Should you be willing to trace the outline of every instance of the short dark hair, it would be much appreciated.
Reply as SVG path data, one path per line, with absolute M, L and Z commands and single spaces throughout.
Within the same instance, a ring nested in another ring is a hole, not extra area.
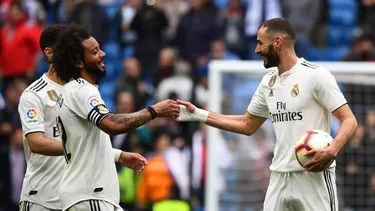
M 267 28 L 267 32 L 275 33 L 280 32 L 278 33 L 283 33 L 287 35 L 289 39 L 293 40 L 294 42 L 296 39 L 296 32 L 294 28 L 287 19 L 281 18 L 276 18 L 265 21 L 261 26 L 261 27 Z
M 90 38 L 91 36 L 89 30 L 85 27 L 74 24 L 69 24 L 68 28 L 60 33 L 56 44 L 54 48 L 52 61 L 53 67 L 56 72 L 57 77 L 61 80 L 66 83 L 73 79 L 77 79 L 81 76 L 81 72 L 76 66 L 77 62 L 84 61 L 84 54 L 85 50 L 82 42 Z
M 42 31 L 40 38 L 39 43 L 41 51 L 43 51 L 48 47 L 53 48 L 55 45 L 57 41 L 59 35 L 61 30 L 67 29 L 69 25 L 67 24 L 54 24 L 50 26 L 49 26 Z

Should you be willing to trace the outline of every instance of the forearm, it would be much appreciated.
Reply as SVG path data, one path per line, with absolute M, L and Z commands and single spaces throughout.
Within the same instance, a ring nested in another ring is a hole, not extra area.
M 342 121 L 341 126 L 331 145 L 332 149 L 336 152 L 336 154 L 340 152 L 353 135 L 356 130 L 357 126 L 357 122 L 355 118 L 353 117 L 349 118 L 348 118 Z
M 63 154 L 63 148 L 61 143 L 57 141 L 46 138 L 44 138 L 38 141 L 29 142 L 29 144 L 30 150 L 34 153 L 35 153 L 48 156 L 62 156 Z
M 103 130 L 109 133 L 114 135 L 119 134 L 126 133 L 138 127 L 147 123 L 152 120 L 152 118 L 151 114 L 147 109 L 143 109 L 143 110 L 137 112 L 125 114 L 112 114 L 107 117 L 102 121 L 109 119 L 110 121 L 110 125 L 108 126 L 103 125 L 104 128 L 101 127 Z
M 242 134 L 247 135 L 251 135 L 252 131 L 248 129 L 242 120 L 244 115 L 227 115 L 211 112 L 209 112 L 208 118 L 206 122 L 206 124 L 219 129 Z

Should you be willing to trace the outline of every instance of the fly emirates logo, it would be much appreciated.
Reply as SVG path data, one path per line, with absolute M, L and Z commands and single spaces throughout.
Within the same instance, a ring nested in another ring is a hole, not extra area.
M 294 112 L 296 111 L 286 111 L 287 107 L 287 103 L 282 102 L 278 102 L 276 103 L 277 113 L 273 113 L 271 112 L 269 113 L 272 120 L 272 123 L 282 122 L 295 121 L 301 121 L 303 118 L 302 112 L 300 111 Z

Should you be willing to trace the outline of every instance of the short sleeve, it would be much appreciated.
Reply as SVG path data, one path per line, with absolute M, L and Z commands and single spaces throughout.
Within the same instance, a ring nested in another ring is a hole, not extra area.
M 93 86 L 89 85 L 82 85 L 77 89 L 72 97 L 72 102 L 73 108 L 71 108 L 76 114 L 82 118 L 87 120 L 98 126 L 104 118 L 110 114 L 109 110 L 102 99 L 100 94 L 97 88 Z
M 347 101 L 342 93 L 339 88 L 335 78 L 328 70 L 324 69 L 318 69 L 315 71 L 319 71 L 319 73 L 317 73 L 317 79 L 315 79 L 314 96 L 320 104 L 326 108 L 331 112 L 332 112 L 344 105 L 347 104 Z
M 45 131 L 44 122 L 44 106 L 43 102 L 41 98 L 35 94 L 31 92 L 25 92 L 21 95 L 20 99 L 18 109 L 23 131 L 23 133 L 25 136 L 30 133 L 39 132 L 43 132 Z
M 260 84 L 255 92 L 247 109 L 247 111 L 251 114 L 255 116 L 266 118 L 268 118 L 269 114 L 268 106 L 264 97 L 262 86 L 262 84 Z

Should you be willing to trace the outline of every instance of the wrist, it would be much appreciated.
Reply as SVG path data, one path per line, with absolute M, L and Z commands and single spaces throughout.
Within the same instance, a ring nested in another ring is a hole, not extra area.
M 157 113 L 155 109 L 151 106 L 147 106 L 146 109 L 150 112 L 152 119 L 155 119 L 157 117 Z
M 197 121 L 201 122 L 206 123 L 208 118 L 209 112 L 205 110 L 198 108 L 196 108 L 194 112 L 194 116 L 196 117 Z
M 340 150 L 334 145 L 332 144 L 328 147 L 327 148 L 327 149 L 331 155 L 334 155 L 332 156 L 336 157 Z

